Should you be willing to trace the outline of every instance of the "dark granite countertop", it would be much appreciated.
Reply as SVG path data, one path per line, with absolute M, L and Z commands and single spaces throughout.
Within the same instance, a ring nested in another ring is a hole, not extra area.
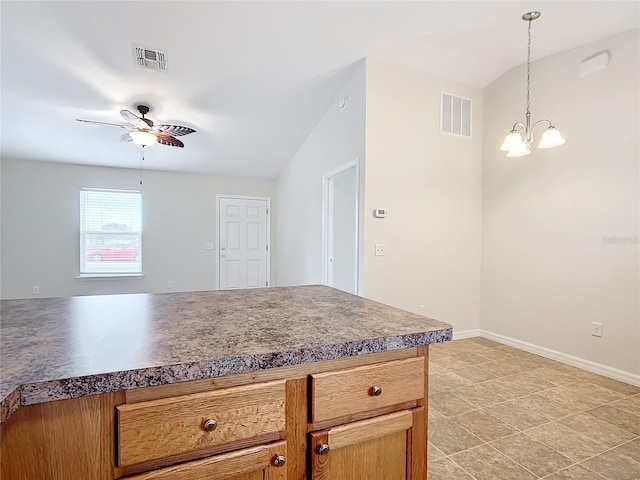
M 19 406 L 96 394 L 308 363 L 418 346 L 451 340 L 452 328 L 447 324 L 323 286 L 301 286 L 229 291 L 212 291 L 160 294 L 141 294 L 10 300 L 1 301 L 0 421 L 7 419 Z

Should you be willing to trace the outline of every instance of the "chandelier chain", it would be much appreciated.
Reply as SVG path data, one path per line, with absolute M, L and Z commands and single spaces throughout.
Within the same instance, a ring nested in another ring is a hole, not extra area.
M 527 69 L 527 103 L 526 110 L 528 114 L 530 110 L 530 67 L 531 59 L 530 61 L 531 55 L 531 24 L 532 20 L 530 19 L 528 22 L 528 46 Z

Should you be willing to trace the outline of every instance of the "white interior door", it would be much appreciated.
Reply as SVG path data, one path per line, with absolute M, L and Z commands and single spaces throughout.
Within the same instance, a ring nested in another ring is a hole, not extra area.
M 270 268 L 269 253 L 269 200 L 262 198 L 223 196 L 218 196 L 218 264 L 219 280 L 218 285 L 220 290 L 247 288 L 257 288 L 269 286 L 269 272 Z

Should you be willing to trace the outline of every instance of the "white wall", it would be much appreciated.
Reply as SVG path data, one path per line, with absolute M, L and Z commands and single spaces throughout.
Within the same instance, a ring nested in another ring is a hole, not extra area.
M 508 158 L 497 149 L 513 123 L 524 120 L 525 67 L 521 66 L 506 73 L 485 90 L 484 103 L 483 267 L 481 325 L 482 329 L 636 374 L 640 373 L 639 258 L 639 67 L 639 38 L 636 30 L 543 59 L 532 64 L 532 119 L 547 118 L 556 124 L 567 140 L 566 145 L 548 150 L 535 149 L 528 157 Z M 611 52 L 610 67 L 581 79 L 577 74 L 580 61 L 605 49 Z M 591 322 L 601 322 L 604 326 L 603 338 L 591 337 Z
M 322 247 L 322 175 L 357 158 L 362 160 L 364 155 L 365 109 L 365 61 L 357 65 L 351 78 L 338 93 L 336 99 L 295 155 L 286 166 L 278 178 L 277 187 L 278 209 L 277 229 L 278 249 L 285 255 L 279 255 L 277 265 L 277 281 L 279 285 L 317 284 L 323 282 Z M 345 96 L 349 97 L 346 109 L 339 109 L 339 102 Z
M 365 250 L 365 296 L 392 305 L 417 313 L 420 305 L 425 305 L 425 314 L 453 324 L 455 330 L 477 329 L 479 325 L 481 211 L 482 91 L 422 72 L 367 59 Z M 472 139 L 440 133 L 440 98 L 443 91 L 472 99 Z M 373 208 L 387 208 L 390 214 L 384 219 L 373 218 Z M 374 256 L 374 244 L 386 244 L 386 256 Z
M 275 181 L 149 171 L 143 171 L 143 185 L 139 186 L 137 170 L 106 168 L 2 159 L 1 168 L 1 258 L 2 298 L 32 298 L 32 286 L 40 286 L 40 297 L 50 297 L 95 294 L 207 290 L 216 288 L 215 250 L 204 250 L 204 242 L 215 242 L 215 199 L 217 193 L 271 197 L 275 201 Z M 75 279 L 79 272 L 79 191 L 81 187 L 128 189 L 141 189 L 143 197 L 143 279 L 81 279 Z M 272 263 L 277 252 L 272 237 Z M 174 289 L 167 289 L 169 279 L 173 281 Z

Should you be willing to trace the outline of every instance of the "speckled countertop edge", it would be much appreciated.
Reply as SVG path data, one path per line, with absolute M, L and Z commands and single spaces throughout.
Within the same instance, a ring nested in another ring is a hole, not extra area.
M 324 345 L 287 351 L 231 357 L 213 360 L 156 367 L 34 383 L 19 386 L 0 402 L 0 422 L 4 422 L 21 406 L 104 393 L 211 378 L 274 368 L 299 365 L 356 356 L 415 347 L 452 340 L 452 327 L 447 329 L 333 345 Z
M 204 379 L 281 367 L 292 366 L 414 347 L 452 340 L 451 325 L 323 286 L 303 286 L 220 292 L 213 291 L 164 294 L 143 294 L 2 301 L 2 352 L 0 395 L 0 422 L 5 421 L 21 406 L 111 392 Z

